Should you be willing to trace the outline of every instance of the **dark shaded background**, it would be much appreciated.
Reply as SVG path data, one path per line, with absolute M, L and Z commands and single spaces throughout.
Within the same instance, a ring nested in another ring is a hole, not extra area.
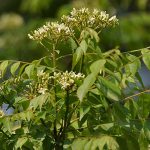
M 150 46 L 150 33 L 149 35 L 150 27 L 150 0 L 88 0 L 28 0 L 0 0 L 0 59 L 17 59 L 26 61 L 30 61 L 34 59 L 37 59 L 46 54 L 45 50 L 34 42 L 28 39 L 27 34 L 44 23 L 48 20 L 52 20 L 59 19 L 61 15 L 66 14 L 74 7 L 81 7 L 98 8 L 102 10 L 105 10 L 112 15 L 116 14 L 119 19 L 120 25 L 116 28 L 103 31 L 101 37 L 101 41 L 100 45 L 103 50 L 107 50 L 119 46 L 122 51 L 127 51 L 141 48 Z

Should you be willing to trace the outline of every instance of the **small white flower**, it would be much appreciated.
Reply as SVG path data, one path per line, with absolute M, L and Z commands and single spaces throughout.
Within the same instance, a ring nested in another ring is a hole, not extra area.
M 39 94 L 46 94 L 44 93 L 48 90 L 45 88 L 40 88 L 38 91 Z
M 39 70 L 41 71 L 38 71 L 37 76 L 39 77 L 45 75 L 45 71 L 44 73 L 43 70 Z
M 72 11 L 71 10 L 71 15 L 74 16 L 76 15 L 77 11 L 74 7 Z
M 109 20 L 110 21 L 116 20 L 117 19 L 116 16 L 112 16 Z
M 94 16 L 98 15 L 99 12 L 98 9 L 94 9 L 93 11 L 93 15 L 96 15 Z
M 79 10 L 80 12 L 85 13 L 89 13 L 89 9 L 87 8 L 83 8 Z

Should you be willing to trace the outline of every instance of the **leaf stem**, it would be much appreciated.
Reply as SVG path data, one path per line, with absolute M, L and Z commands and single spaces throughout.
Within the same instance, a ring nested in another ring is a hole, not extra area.
M 150 49 L 150 46 L 143 48 L 134 50 L 130 50 L 126 52 L 121 52 L 124 53 L 133 53 L 141 51 L 143 49 Z
M 84 65 L 84 57 L 85 59 L 84 53 L 81 60 L 80 71 L 82 73 Z
M 65 105 L 66 109 L 63 123 L 64 123 L 61 128 L 59 132 L 59 139 L 63 140 L 61 141 L 63 142 L 65 138 L 65 133 L 67 128 L 70 123 L 69 121 L 71 120 L 68 120 L 69 108 L 69 90 L 66 90 L 66 94 Z
M 68 123 L 68 119 L 69 107 L 69 90 L 66 91 L 66 96 L 65 105 L 66 109 L 64 121 L 64 133 L 65 131 Z

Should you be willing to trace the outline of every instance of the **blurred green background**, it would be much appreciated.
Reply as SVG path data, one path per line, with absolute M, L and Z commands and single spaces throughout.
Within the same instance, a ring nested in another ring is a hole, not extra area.
M 35 42 L 28 39 L 27 34 L 47 21 L 59 19 L 63 14 L 68 14 L 73 7 L 79 8 L 81 7 L 98 8 L 102 10 L 105 10 L 112 15 L 116 15 L 119 19 L 120 25 L 113 29 L 104 30 L 101 36 L 101 40 L 100 45 L 103 50 L 108 50 L 117 46 L 119 46 L 122 51 L 127 51 L 141 48 L 150 46 L 150 0 L 41 0 L 0 0 L 0 60 L 9 59 L 15 59 L 25 61 L 32 61 L 33 59 L 37 59 L 45 55 L 46 51 L 39 45 Z

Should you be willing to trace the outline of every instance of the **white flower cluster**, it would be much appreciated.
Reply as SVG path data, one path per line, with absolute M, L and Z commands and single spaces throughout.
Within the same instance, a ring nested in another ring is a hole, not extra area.
M 97 9 L 95 9 L 92 11 L 91 11 L 87 8 L 75 9 L 74 7 L 73 9 L 70 14 L 71 15 L 66 16 L 62 16 L 61 19 L 60 23 L 58 22 L 48 22 L 44 25 L 38 29 L 33 31 L 31 34 L 28 34 L 29 38 L 33 40 L 39 41 L 39 42 L 43 40 L 44 39 L 50 40 L 52 42 L 59 40 L 61 41 L 74 35 L 74 32 L 77 30 L 81 31 L 86 28 L 91 28 L 98 31 L 98 33 L 102 29 L 106 27 L 112 26 L 112 27 L 118 24 L 118 19 L 114 16 L 110 17 L 105 11 L 101 11 Z
M 72 33 L 72 32 L 64 23 L 60 23 L 60 24 L 57 22 L 47 22 L 46 25 L 44 25 L 38 29 L 37 30 L 33 30 L 35 31 L 31 34 L 28 34 L 28 37 L 33 40 L 40 41 L 41 41 L 46 38 L 46 39 L 53 40 L 51 41 L 58 39 L 62 40 L 61 36 L 62 38 L 62 36 L 65 37 L 69 37 Z
M 77 86 L 76 83 L 77 81 L 82 80 L 85 76 L 81 73 L 77 73 L 76 75 L 76 73 L 72 71 L 71 72 L 65 71 L 67 72 L 59 73 L 54 72 L 54 74 L 53 78 L 61 85 L 61 89 L 65 90 L 69 90 L 75 88 Z
M 87 27 L 95 29 L 100 29 L 104 28 L 108 26 L 114 26 L 118 24 L 118 19 L 114 16 L 110 17 L 109 14 L 108 14 L 104 11 L 100 11 L 97 9 L 93 9 L 95 10 L 91 11 L 87 8 L 76 9 L 74 8 L 71 12 L 69 16 L 63 16 L 61 19 L 62 22 L 71 28 L 76 28 L 83 29 Z

